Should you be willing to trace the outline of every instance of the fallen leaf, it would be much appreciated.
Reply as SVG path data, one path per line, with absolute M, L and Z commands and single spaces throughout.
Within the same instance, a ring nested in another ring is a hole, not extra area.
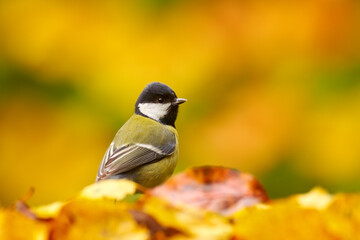
M 316 188 L 306 194 L 292 196 L 288 198 L 274 201 L 263 208 L 256 206 L 244 209 L 235 214 L 233 219 L 234 225 L 235 237 L 239 239 L 254 240 L 260 239 L 277 240 L 285 240 L 290 239 L 294 240 L 311 239 L 315 239 L 319 240 L 326 239 L 360 239 L 360 194 L 338 194 L 330 196 L 326 191 Z
M 101 200 L 95 200 L 81 199 L 79 200 L 75 200 L 65 205 L 61 210 L 58 217 L 54 219 L 51 225 L 51 232 L 50 239 L 55 240 L 67 240 L 90 239 L 96 240 L 115 239 L 126 239 L 139 240 L 148 239 L 149 234 L 147 230 L 139 225 L 136 222 L 128 211 L 132 205 L 124 202 L 117 202 Z
M 81 198 L 94 200 L 99 199 L 106 199 L 121 200 L 130 195 L 135 194 L 136 190 L 140 189 L 142 187 L 131 181 L 124 179 L 109 179 L 107 180 L 103 180 L 90 185 L 84 188 L 80 193 L 78 197 Z
M 225 215 L 231 215 L 242 208 L 267 201 L 268 199 L 266 192 L 259 182 L 250 174 L 240 172 L 236 170 L 222 167 L 212 167 L 209 166 L 190 169 L 171 178 L 163 184 L 147 191 L 148 195 L 156 196 L 167 200 L 170 204 L 190 206 L 205 209 Z
M 129 212 L 139 225 L 144 226 L 150 231 L 150 239 L 155 240 L 169 239 L 171 237 L 177 235 L 185 235 L 182 231 L 171 227 L 166 227 L 159 224 L 157 220 L 148 214 L 144 212 L 137 210 L 130 210 Z
M 182 207 L 176 207 L 165 201 L 152 196 L 146 196 L 137 204 L 143 204 L 142 211 L 151 216 L 160 224 L 169 228 L 177 229 L 185 234 L 183 234 L 174 236 L 175 239 L 207 239 L 216 240 L 229 239 L 232 234 L 232 227 L 229 223 L 228 219 L 222 217 L 215 213 L 199 209 L 184 206 Z
M 22 213 L 14 209 L 0 209 L 0 239 L 3 240 L 23 240 L 21 239 L 47 240 L 48 238 L 49 227 L 47 223 L 30 218 Z

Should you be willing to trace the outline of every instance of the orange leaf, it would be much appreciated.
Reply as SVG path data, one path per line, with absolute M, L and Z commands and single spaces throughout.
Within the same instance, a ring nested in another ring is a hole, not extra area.
M 192 168 L 183 173 L 176 175 L 163 184 L 155 188 L 148 190 L 148 194 L 165 199 L 171 203 L 177 205 L 186 205 L 205 209 L 225 215 L 229 215 L 244 207 L 267 201 L 268 197 L 264 189 L 259 182 L 251 175 L 246 173 L 242 173 L 236 170 L 222 167 L 214 167 L 206 166 L 204 167 Z

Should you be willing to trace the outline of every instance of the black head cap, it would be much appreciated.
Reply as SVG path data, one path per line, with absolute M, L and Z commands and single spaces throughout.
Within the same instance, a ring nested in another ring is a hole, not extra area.
M 153 82 L 148 84 L 139 96 L 135 105 L 135 112 L 136 114 L 151 118 L 161 123 L 175 127 L 175 121 L 177 117 L 178 111 L 178 105 L 186 101 L 185 99 L 177 98 L 176 94 L 171 88 L 166 85 L 159 82 Z M 163 114 L 158 114 L 163 110 Z M 157 115 L 153 115 L 156 113 Z M 151 106 L 151 108 L 148 107 Z

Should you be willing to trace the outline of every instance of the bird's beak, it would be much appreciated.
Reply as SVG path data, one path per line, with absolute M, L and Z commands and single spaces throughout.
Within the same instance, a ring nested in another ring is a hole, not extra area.
M 187 101 L 187 99 L 181 98 L 176 98 L 175 102 L 173 102 L 177 105 L 181 104 Z

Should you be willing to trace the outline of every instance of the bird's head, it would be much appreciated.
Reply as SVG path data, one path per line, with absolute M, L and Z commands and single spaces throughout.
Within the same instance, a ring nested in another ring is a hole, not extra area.
M 177 117 L 179 104 L 186 102 L 187 100 L 183 98 L 178 98 L 175 93 L 171 88 L 164 84 L 157 82 L 153 82 L 146 86 L 138 98 L 135 107 L 135 113 L 152 119 L 166 125 L 169 125 L 175 127 L 175 121 Z

